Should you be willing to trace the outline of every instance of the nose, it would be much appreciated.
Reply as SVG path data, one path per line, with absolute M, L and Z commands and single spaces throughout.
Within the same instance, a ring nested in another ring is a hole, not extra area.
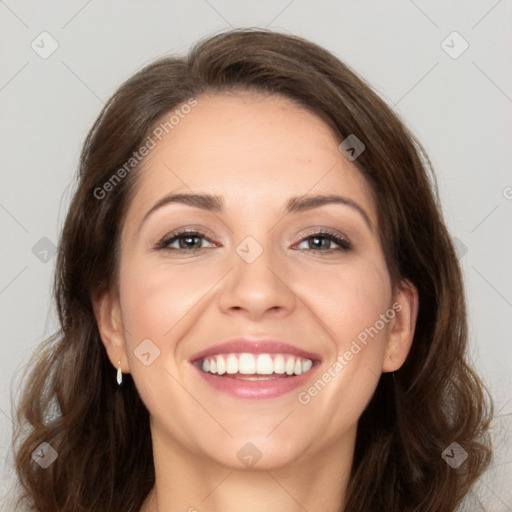
M 233 314 L 233 313 L 242 314 L 251 319 L 256 320 L 267 314 L 271 314 L 273 318 L 283 318 L 291 314 L 296 305 L 297 298 L 288 282 L 286 265 L 282 256 L 265 243 L 265 247 L 251 237 L 247 237 L 236 248 L 232 255 L 232 269 L 227 275 L 220 295 L 219 302 L 220 307 L 224 313 Z

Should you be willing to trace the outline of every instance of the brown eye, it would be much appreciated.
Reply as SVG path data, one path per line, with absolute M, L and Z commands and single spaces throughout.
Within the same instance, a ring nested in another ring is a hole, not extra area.
M 321 252 L 340 251 L 344 252 L 351 249 L 350 241 L 334 233 L 326 231 L 320 231 L 312 234 L 304 238 L 303 241 L 310 241 L 309 245 L 310 246 L 304 249 L 315 252 Z M 331 248 L 332 243 L 338 244 L 338 248 Z
M 206 240 L 211 242 L 203 233 L 196 231 L 188 231 L 184 230 L 184 231 L 175 232 L 161 240 L 156 247 L 161 250 L 182 251 L 196 251 L 206 248 L 201 246 L 201 240 Z M 178 247 L 171 247 L 171 243 L 178 242 Z

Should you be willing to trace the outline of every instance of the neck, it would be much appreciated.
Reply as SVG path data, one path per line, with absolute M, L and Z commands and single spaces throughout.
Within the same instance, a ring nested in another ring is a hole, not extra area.
M 238 512 L 242 507 L 245 512 L 267 512 L 271 510 L 285 510 L 289 512 L 337 512 L 343 509 L 344 497 L 350 474 L 356 430 L 355 425 L 348 435 L 336 444 L 324 447 L 321 452 L 303 453 L 291 463 L 278 467 L 259 468 L 257 463 L 253 468 L 241 469 L 221 465 L 164 437 L 162 431 L 152 432 L 155 469 L 155 485 L 145 501 L 140 512 L 169 512 L 173 511 L 194 512 Z

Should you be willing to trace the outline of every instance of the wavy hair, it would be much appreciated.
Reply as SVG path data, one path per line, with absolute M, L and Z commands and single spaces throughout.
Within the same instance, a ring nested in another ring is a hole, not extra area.
M 299 37 L 260 29 L 235 29 L 201 40 L 183 57 L 165 56 L 145 66 L 120 86 L 104 107 L 87 135 L 80 158 L 76 187 L 60 237 L 53 291 L 61 329 L 39 346 L 28 364 L 18 405 L 13 444 L 19 488 L 18 505 L 23 502 L 38 512 L 138 512 L 155 481 L 148 412 L 129 373 L 118 387 L 114 380 L 114 371 L 102 344 L 92 306 L 92 296 L 117 286 L 121 228 L 137 182 L 138 164 L 99 201 L 97 192 L 135 153 L 163 117 L 200 94 L 244 91 L 283 96 L 317 115 L 332 128 L 341 140 L 354 133 L 367 147 L 354 164 L 371 185 L 378 209 L 379 234 L 393 285 L 406 278 L 419 289 L 419 310 L 413 344 L 405 363 L 394 375 L 382 374 L 375 393 L 359 420 L 355 450 L 344 511 L 454 512 L 493 457 L 488 429 L 494 412 L 492 398 L 468 360 L 466 309 L 461 269 L 442 215 L 435 178 L 429 160 L 418 141 L 372 88 L 329 51 Z M 468 458 L 457 470 L 450 467 L 440 455 L 454 441 L 468 453 Z M 46 470 L 32 460 L 32 452 L 42 443 L 48 443 L 59 456 Z

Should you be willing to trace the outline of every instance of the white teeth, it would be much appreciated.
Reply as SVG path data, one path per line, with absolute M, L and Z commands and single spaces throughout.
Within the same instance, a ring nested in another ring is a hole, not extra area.
M 225 373 L 229 374 L 256 375 L 286 374 L 290 376 L 295 375 L 300 375 L 310 370 L 313 365 L 313 361 L 309 359 L 305 359 L 287 354 L 259 354 L 257 355 L 249 353 L 233 354 L 219 354 L 215 356 L 205 358 L 202 363 L 201 367 L 204 372 L 221 375 Z
M 238 372 L 241 374 L 252 374 L 256 373 L 256 362 L 253 354 L 248 353 L 244 353 L 240 355 L 238 362 Z
M 237 357 L 233 354 L 229 354 L 226 360 L 226 372 L 229 374 L 234 374 L 238 372 L 238 361 Z
M 257 366 L 256 373 L 258 374 L 269 375 L 273 373 L 273 362 L 271 356 L 268 354 L 259 354 L 257 360 Z
M 219 355 L 216 359 L 217 371 L 218 374 L 221 375 L 225 373 L 226 371 L 226 366 L 225 361 L 223 357 Z
M 306 360 L 302 362 L 302 373 L 304 373 L 310 370 L 312 366 L 312 361 L 310 360 Z
M 285 370 L 288 375 L 292 375 L 294 373 L 295 367 L 295 358 L 289 358 L 286 363 L 286 368 Z
M 283 356 L 281 355 L 277 355 L 274 359 L 274 373 L 279 374 L 284 374 L 285 372 L 285 360 Z

